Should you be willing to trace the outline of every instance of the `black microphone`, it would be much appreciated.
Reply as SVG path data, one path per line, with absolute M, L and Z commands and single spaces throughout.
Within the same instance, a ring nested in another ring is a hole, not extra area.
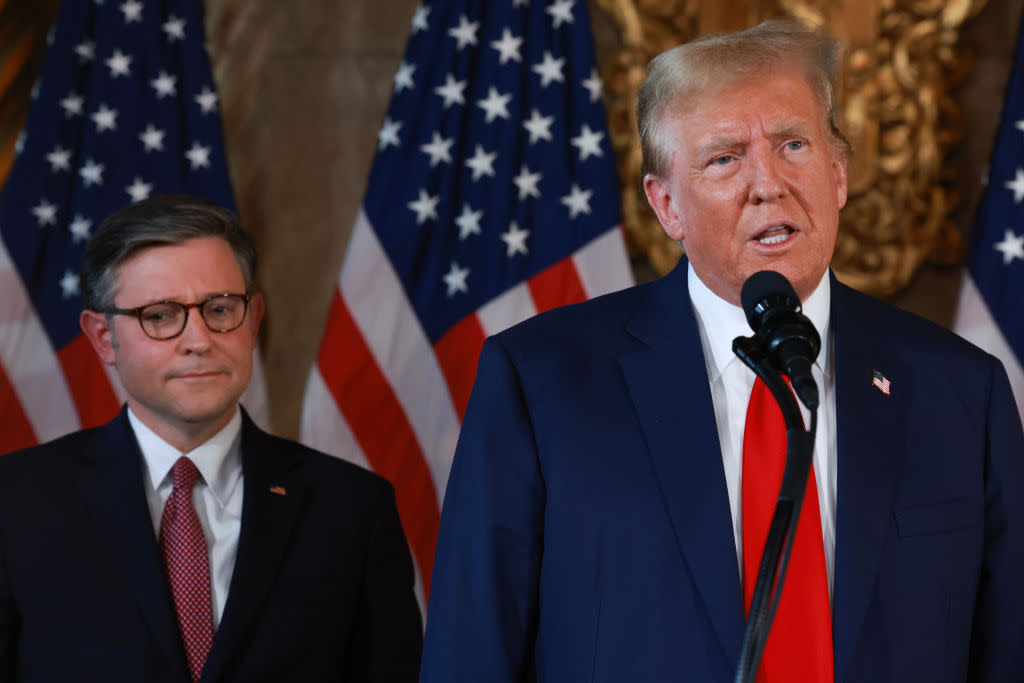
M 766 354 L 789 378 L 794 391 L 808 409 L 815 410 L 819 403 L 818 389 L 811 373 L 811 366 L 818 354 L 821 346 L 820 336 L 813 324 L 802 312 L 801 303 L 790 282 L 782 275 L 774 271 L 766 270 L 752 274 L 745 282 L 741 291 L 741 301 L 747 320 Z

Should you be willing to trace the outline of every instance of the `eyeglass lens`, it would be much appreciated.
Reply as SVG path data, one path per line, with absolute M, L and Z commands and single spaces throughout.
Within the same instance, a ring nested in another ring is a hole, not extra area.
M 187 322 L 187 306 L 177 302 L 162 302 L 147 306 L 141 310 L 139 318 L 144 331 L 148 335 L 156 339 L 162 339 L 176 336 L 182 332 Z M 237 295 L 225 295 L 210 298 L 198 306 L 200 314 L 209 330 L 217 332 L 228 332 L 240 326 L 244 320 L 246 309 L 246 302 L 244 297 Z

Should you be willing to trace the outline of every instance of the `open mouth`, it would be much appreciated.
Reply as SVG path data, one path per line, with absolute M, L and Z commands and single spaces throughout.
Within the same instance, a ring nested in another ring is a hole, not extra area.
M 795 233 L 794 229 L 787 225 L 779 225 L 768 228 L 754 237 L 754 241 L 762 245 L 769 246 L 773 246 L 781 244 L 787 241 L 791 235 Z

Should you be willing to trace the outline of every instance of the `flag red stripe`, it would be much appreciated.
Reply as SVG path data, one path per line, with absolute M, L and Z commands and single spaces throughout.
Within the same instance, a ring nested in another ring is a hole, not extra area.
M 463 419 L 475 377 L 478 360 L 486 335 L 476 315 L 472 314 L 459 321 L 434 345 L 434 351 L 446 380 L 459 420 Z
M 395 487 L 399 514 L 420 570 L 425 595 L 429 595 L 430 580 L 440 514 L 430 472 L 420 447 L 397 398 L 377 364 L 339 291 L 335 290 L 326 328 L 318 357 L 318 366 L 324 380 L 374 471 L 387 478 Z
M 120 406 L 101 363 L 87 338 L 80 334 L 58 352 L 57 356 L 65 376 L 83 428 L 88 428 L 104 424 L 114 418 L 119 410 Z
M 587 298 L 582 283 L 571 258 L 567 258 L 553 264 L 530 279 L 528 285 L 538 313 L 563 305 L 580 302 Z
M 0 454 L 5 454 L 9 452 L 34 445 L 38 443 L 38 439 L 2 364 L 0 364 L 0 413 L 3 417 L 3 428 L 0 432 Z

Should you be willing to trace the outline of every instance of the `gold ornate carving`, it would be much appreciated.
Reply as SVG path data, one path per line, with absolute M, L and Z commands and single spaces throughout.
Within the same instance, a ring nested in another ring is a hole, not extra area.
M 843 282 L 876 295 L 889 295 L 906 285 L 922 262 L 956 263 L 961 253 L 961 237 L 949 216 L 958 203 L 953 170 L 942 165 L 949 149 L 963 135 L 959 110 L 949 91 L 968 73 L 969 61 L 957 48 L 960 26 L 982 8 L 987 0 L 779 0 L 775 2 L 737 0 L 595 0 L 618 27 L 621 45 L 603 70 L 610 95 L 609 116 L 612 143 L 617 155 L 625 221 L 634 252 L 645 254 L 659 273 L 666 273 L 678 260 L 681 250 L 665 236 L 642 196 L 634 101 L 648 61 L 662 51 L 704 33 L 741 28 L 770 17 L 788 16 L 825 29 L 845 45 L 839 86 L 840 124 L 856 151 L 849 173 L 850 189 L 847 206 L 843 211 L 832 265 Z

